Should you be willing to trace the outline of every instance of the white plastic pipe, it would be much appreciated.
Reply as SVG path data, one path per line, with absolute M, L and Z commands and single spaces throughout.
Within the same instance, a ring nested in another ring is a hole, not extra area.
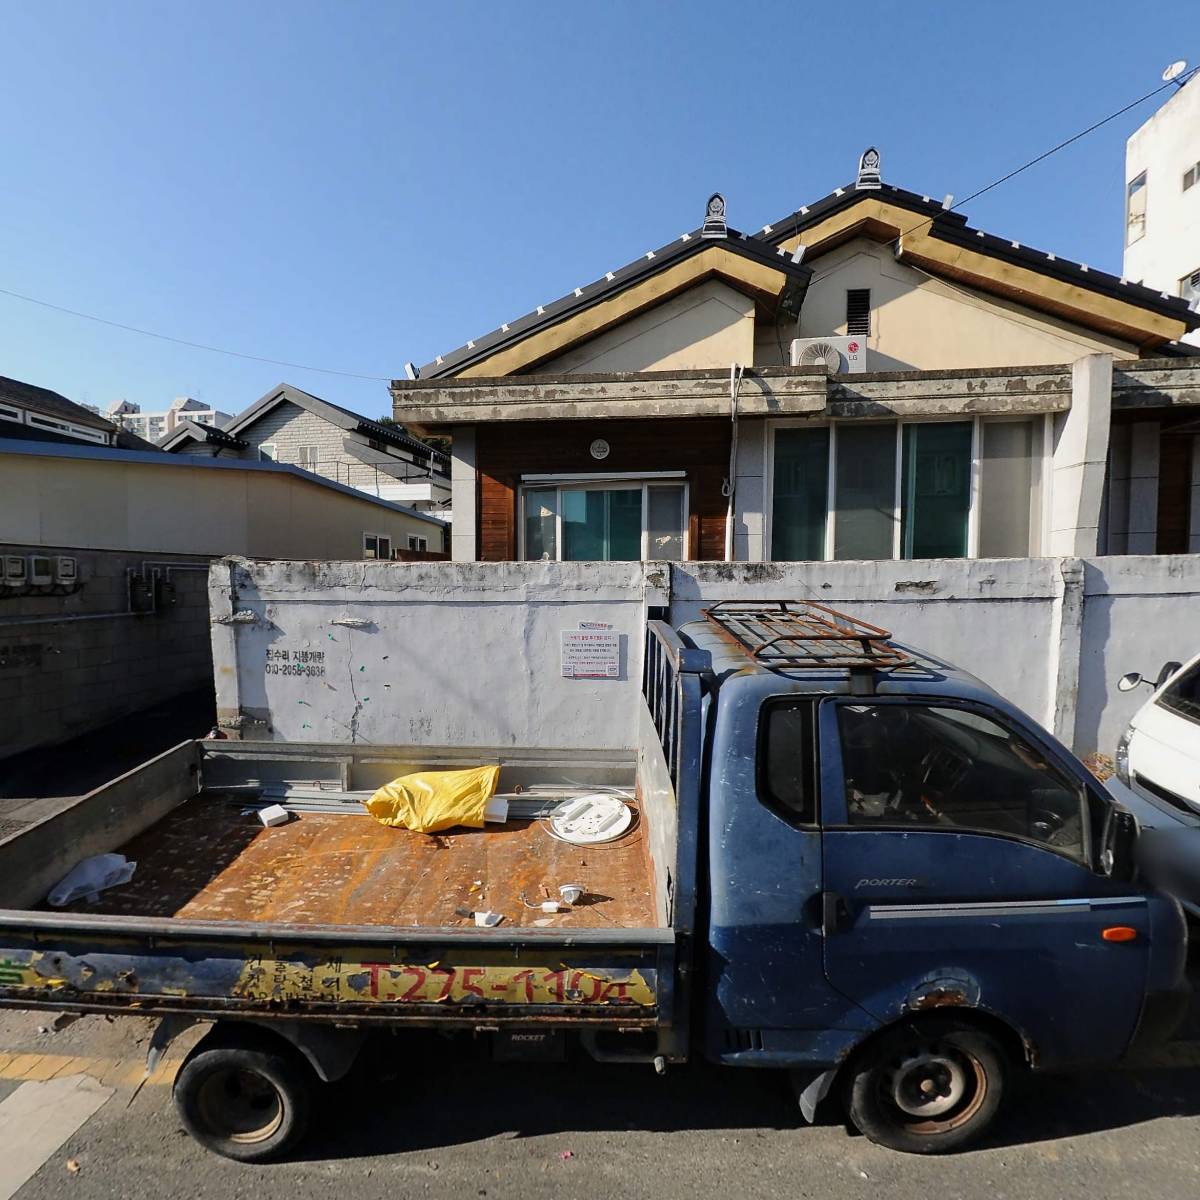
M 734 524 L 736 480 L 737 438 L 737 406 L 744 366 L 736 362 L 732 362 L 730 372 L 731 421 L 731 445 L 729 475 L 723 490 L 728 499 L 725 539 L 725 561 L 732 562 L 734 546 L 733 532 Z

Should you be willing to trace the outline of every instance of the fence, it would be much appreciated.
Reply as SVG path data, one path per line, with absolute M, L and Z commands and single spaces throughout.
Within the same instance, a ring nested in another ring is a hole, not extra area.
M 643 625 L 649 610 L 667 611 L 677 627 L 717 600 L 809 598 L 850 612 L 977 674 L 1082 753 L 1109 752 L 1145 693 L 1119 693 L 1115 679 L 1130 669 L 1153 675 L 1166 659 L 1186 659 L 1200 650 L 1200 555 L 821 563 L 323 563 L 222 561 L 210 579 L 219 713 L 229 729 L 284 740 L 618 748 L 633 744 L 642 672 Z M 619 658 L 611 678 L 566 678 L 562 672 L 562 634 L 583 625 L 609 626 L 618 634 Z

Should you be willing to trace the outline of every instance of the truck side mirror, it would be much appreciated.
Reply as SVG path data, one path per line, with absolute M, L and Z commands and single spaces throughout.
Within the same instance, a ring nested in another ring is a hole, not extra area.
M 1144 681 L 1142 675 L 1137 672 L 1131 672 L 1124 675 L 1118 680 L 1117 685 L 1118 690 L 1122 692 L 1128 692 L 1134 690 Z
M 1135 848 L 1138 836 L 1138 827 L 1135 819 L 1130 812 L 1114 804 L 1111 808 L 1105 823 L 1103 845 L 1100 858 L 1101 869 L 1108 877 L 1118 881 L 1132 881 L 1136 871 Z
M 1161 668 L 1154 686 L 1155 691 L 1161 688 L 1180 668 L 1182 664 L 1176 661 L 1167 661 Z

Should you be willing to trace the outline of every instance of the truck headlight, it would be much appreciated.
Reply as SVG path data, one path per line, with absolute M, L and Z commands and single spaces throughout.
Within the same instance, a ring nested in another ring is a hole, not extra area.
M 1120 782 L 1126 786 L 1130 786 L 1129 751 L 1129 745 L 1132 731 L 1130 726 L 1125 728 L 1118 741 L 1115 754 L 1115 772 Z

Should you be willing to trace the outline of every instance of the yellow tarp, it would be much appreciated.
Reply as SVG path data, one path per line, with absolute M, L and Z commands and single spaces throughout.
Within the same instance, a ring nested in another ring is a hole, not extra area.
M 483 828 L 486 805 L 496 790 L 500 767 L 493 765 L 454 771 L 419 772 L 398 778 L 378 789 L 365 805 L 369 813 L 384 825 L 431 833 L 457 826 Z

